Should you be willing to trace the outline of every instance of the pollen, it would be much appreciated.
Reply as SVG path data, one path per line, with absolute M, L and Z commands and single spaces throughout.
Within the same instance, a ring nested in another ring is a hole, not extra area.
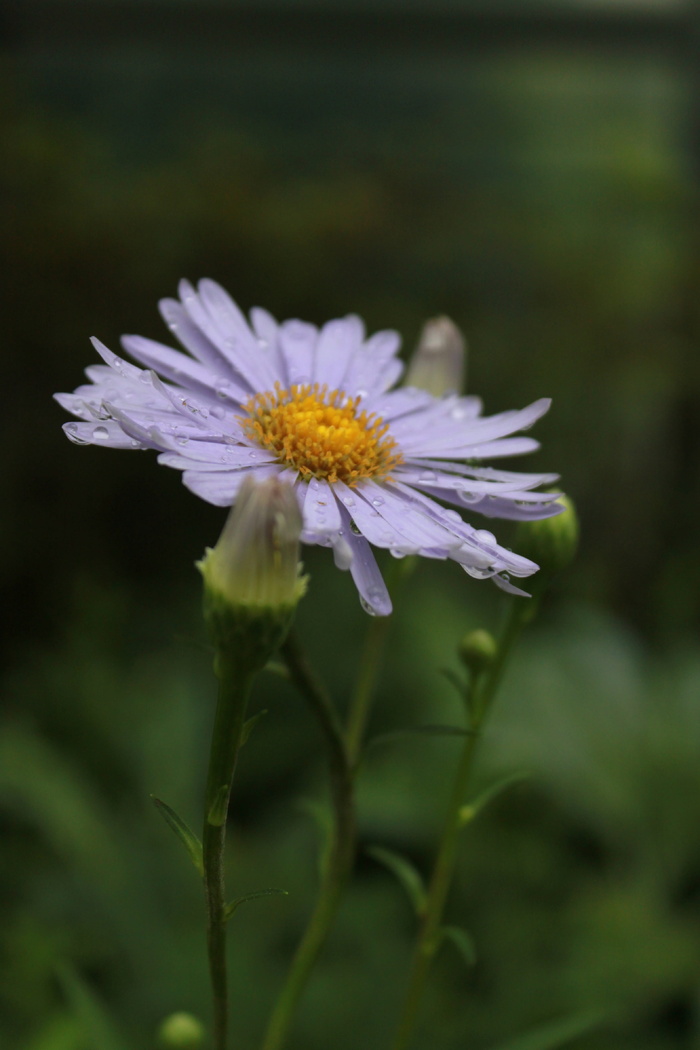
M 326 385 L 294 385 L 284 390 L 278 382 L 273 391 L 255 395 L 243 406 L 248 416 L 241 417 L 244 433 L 259 446 L 275 453 L 282 464 L 297 471 L 305 480 L 314 477 L 332 482 L 341 481 L 350 486 L 365 478 L 375 477 L 386 478 L 403 460 L 394 440 L 388 433 L 390 427 L 374 414 L 360 409 L 360 397 L 352 398 L 339 389 L 328 391 Z

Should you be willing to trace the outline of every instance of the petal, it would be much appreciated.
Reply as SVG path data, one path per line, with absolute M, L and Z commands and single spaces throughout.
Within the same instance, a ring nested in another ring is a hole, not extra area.
M 155 341 L 136 335 L 127 335 L 122 337 L 121 343 L 125 351 L 147 368 L 155 370 L 161 377 L 189 390 L 195 392 L 211 401 L 217 397 L 217 377 L 208 367 L 188 356 Z M 240 403 L 248 399 L 249 395 L 243 386 L 232 381 L 227 386 L 228 397 Z
M 364 333 L 364 326 L 357 316 L 350 316 L 343 319 L 330 321 L 321 328 L 318 338 L 315 356 L 314 379 L 320 385 L 327 385 L 329 391 L 344 389 L 344 378 L 355 356 L 360 350 Z
M 286 322 L 280 326 L 279 337 L 279 346 L 286 365 L 287 379 L 287 386 L 312 384 L 315 367 L 315 350 L 318 337 L 318 331 L 315 326 L 296 320 Z
M 352 528 L 349 514 L 341 507 L 343 522 L 342 535 L 352 554 L 352 559 L 349 566 L 350 572 L 359 592 L 363 608 L 372 615 L 381 616 L 391 615 L 392 609 L 391 599 L 368 542 L 363 536 L 355 533 Z
M 302 510 L 305 530 L 315 535 L 324 536 L 334 535 L 338 533 L 342 525 L 342 521 L 339 508 L 330 486 L 324 479 L 313 478 L 307 483 L 303 483 L 299 486 L 300 492 L 304 496 Z
M 69 422 L 63 425 L 63 429 L 69 439 L 75 444 L 93 444 L 107 447 L 132 450 L 137 449 L 142 449 L 147 446 L 136 439 L 128 436 L 117 422 L 110 420 L 96 422 Z
M 273 468 L 255 468 L 227 473 L 190 470 L 183 472 L 183 482 L 188 489 L 209 503 L 219 506 L 231 506 L 245 478 L 251 475 L 262 478 L 279 472 L 279 468 L 276 464 Z
M 346 393 L 352 396 L 375 396 L 377 391 L 386 389 L 378 384 L 378 379 L 397 354 L 401 344 L 400 336 L 394 331 L 387 330 L 375 333 L 357 351 L 350 362 L 344 380 Z

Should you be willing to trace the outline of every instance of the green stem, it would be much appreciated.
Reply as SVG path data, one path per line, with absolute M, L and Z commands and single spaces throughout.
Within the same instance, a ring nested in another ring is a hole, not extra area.
M 308 701 L 320 724 L 328 747 L 332 799 L 334 814 L 333 838 L 316 905 L 308 925 L 295 953 L 286 981 L 275 1007 L 262 1044 L 262 1050 L 281 1050 L 288 1036 L 298 1003 L 319 953 L 327 937 L 339 905 L 344 885 L 354 861 L 356 835 L 352 770 L 340 722 L 328 694 L 308 663 L 294 634 L 290 635 L 281 650 L 295 686 Z
M 483 724 L 489 712 L 497 689 L 500 683 L 508 656 L 526 623 L 531 617 L 532 609 L 523 610 L 522 604 L 512 600 L 494 661 L 485 672 L 470 684 L 466 707 L 471 712 L 469 729 L 455 775 L 446 818 L 428 890 L 412 960 L 405 1000 L 392 1050 L 407 1050 L 410 1044 L 431 964 L 440 943 L 440 930 L 445 905 L 453 877 L 461 825 L 460 812 L 463 805 L 473 767 L 474 759 Z
M 346 736 L 348 753 L 353 764 L 357 761 L 362 745 L 366 726 L 380 668 L 384 645 L 391 622 L 391 617 L 378 617 L 371 622 L 367 632 L 363 649 L 354 693 L 349 707 Z
M 218 700 L 212 737 L 206 791 L 203 843 L 204 880 L 207 911 L 207 942 L 213 1002 L 213 1050 L 226 1050 L 228 1007 L 226 962 L 224 856 L 227 811 L 249 693 L 253 677 L 252 673 L 241 673 L 234 663 L 219 655 L 217 670 L 219 681 Z

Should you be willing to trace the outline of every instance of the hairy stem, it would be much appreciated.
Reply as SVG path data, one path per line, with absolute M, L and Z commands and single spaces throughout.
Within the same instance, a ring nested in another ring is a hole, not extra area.
M 261 1050 L 281 1050 L 289 1033 L 297 1005 L 318 955 L 326 939 L 337 910 L 345 883 L 354 859 L 356 835 L 352 770 L 340 722 L 329 696 L 308 662 L 295 635 L 291 633 L 281 649 L 293 682 L 308 702 L 318 720 L 324 735 L 328 751 L 334 822 L 331 845 L 316 905 L 308 925 L 293 958 L 287 978 L 272 1015 Z
M 497 655 L 490 667 L 470 683 L 465 706 L 470 715 L 469 729 L 456 771 L 446 817 L 428 889 L 427 896 L 412 958 L 407 990 L 392 1050 L 406 1050 L 410 1045 L 432 961 L 440 943 L 442 918 L 453 877 L 461 825 L 460 811 L 464 803 L 482 727 L 490 709 L 512 647 L 531 615 L 531 610 L 512 600 L 499 644 Z
M 212 737 L 207 781 L 203 835 L 204 882 L 207 911 L 207 942 L 213 1005 L 213 1050 L 226 1050 L 228 1019 L 227 973 L 226 961 L 224 855 L 227 812 L 248 697 L 253 676 L 249 674 L 241 674 L 232 662 L 220 658 L 217 667 L 219 682 L 218 700 Z

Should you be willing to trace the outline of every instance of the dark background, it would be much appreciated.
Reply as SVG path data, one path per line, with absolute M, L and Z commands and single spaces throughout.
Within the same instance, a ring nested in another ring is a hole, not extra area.
M 551 394 L 555 404 L 535 432 L 544 444 L 526 469 L 559 470 L 581 513 L 582 545 L 577 564 L 558 584 L 511 668 L 478 774 L 483 782 L 513 767 L 533 775 L 493 805 L 470 832 L 449 913 L 476 937 L 480 961 L 470 971 L 446 949 L 438 964 L 417 1046 L 430 1050 L 484 1049 L 548 1019 L 604 1006 L 610 1019 L 576 1044 L 596 1050 L 700 1047 L 700 705 L 698 499 L 700 461 L 698 182 L 700 167 L 700 19 L 695 5 L 677 3 L 437 4 L 262 2 L 254 6 L 197 2 L 27 2 L 6 7 L 0 21 L 0 176 L 5 440 L 2 455 L 3 709 L 0 730 L 0 803 L 2 807 L 0 1045 L 27 1050 L 152 1047 L 158 1020 L 172 1009 L 208 1010 L 197 881 L 149 807 L 148 792 L 160 794 L 196 823 L 213 693 L 193 562 L 220 532 L 222 513 L 191 496 L 152 456 L 70 446 L 59 430 L 65 416 L 50 395 L 79 385 L 95 334 L 115 350 L 123 331 L 167 339 L 155 306 L 184 276 L 217 278 L 242 305 L 315 321 L 357 311 L 372 329 L 397 327 L 409 352 L 426 317 L 446 312 L 466 331 L 470 346 L 468 385 L 494 413 Z M 245 755 L 232 823 L 231 879 L 243 892 L 260 884 L 286 886 L 291 896 L 257 901 L 241 916 L 231 955 L 240 1046 L 254 1046 L 314 893 L 316 839 L 299 800 L 323 795 L 321 744 L 305 709 L 286 685 L 265 679 L 255 703 L 270 709 Z M 401 990 L 413 925 L 408 907 L 387 873 L 363 854 L 336 932 L 305 1000 L 292 1049 L 386 1047 Z M 450 666 L 464 630 L 498 624 L 499 595 L 448 565 L 425 564 L 411 580 L 398 603 L 373 729 L 459 718 L 439 667 Z M 362 839 L 403 850 L 428 871 L 455 744 L 413 739 L 376 752 L 364 774 L 360 796 Z M 342 705 L 346 702 L 366 623 L 349 577 L 335 572 L 326 551 L 311 550 L 304 559 L 313 579 L 299 625 Z M 90 1035 L 96 995 L 119 1034 Z

